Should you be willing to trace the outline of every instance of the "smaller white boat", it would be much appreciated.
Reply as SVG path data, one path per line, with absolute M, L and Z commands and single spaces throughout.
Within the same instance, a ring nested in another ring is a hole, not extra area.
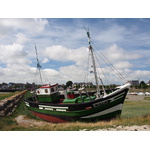
M 150 92 L 145 92 L 145 96 L 150 96 Z
M 137 95 L 140 96 L 144 96 L 146 95 L 142 92 L 138 92 Z

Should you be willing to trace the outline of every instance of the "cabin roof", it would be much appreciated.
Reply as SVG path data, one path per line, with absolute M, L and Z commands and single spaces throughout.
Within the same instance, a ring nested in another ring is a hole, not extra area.
M 54 85 L 46 84 L 41 87 L 39 88 L 51 88 L 57 86 L 59 84 L 52 84 Z

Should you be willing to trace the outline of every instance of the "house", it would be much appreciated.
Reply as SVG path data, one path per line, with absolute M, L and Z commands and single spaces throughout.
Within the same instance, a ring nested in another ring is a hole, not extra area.
M 150 86 L 150 79 L 147 83 L 148 86 Z
M 127 81 L 127 83 L 129 83 L 134 86 L 137 85 L 139 85 L 139 80 L 130 80 L 132 81 Z
M 1 85 L 2 89 L 8 89 L 9 85 L 8 87 L 8 84 L 3 82 Z
M 77 83 L 77 82 L 72 85 L 74 88 L 81 87 L 88 87 L 93 86 L 93 83 L 91 82 L 81 82 Z
M 2 89 L 2 84 L 0 84 L 0 89 Z
M 23 83 L 16 83 L 14 84 L 16 89 L 25 89 L 25 84 Z

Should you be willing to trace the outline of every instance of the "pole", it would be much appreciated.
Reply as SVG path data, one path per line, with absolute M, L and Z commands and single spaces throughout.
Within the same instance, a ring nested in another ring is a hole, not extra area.
M 88 39 L 89 46 L 89 50 L 91 55 L 92 63 L 94 71 L 94 74 L 95 80 L 97 87 L 97 96 L 99 99 L 100 95 L 100 90 L 98 80 L 96 68 L 94 56 L 93 52 L 93 48 L 92 48 L 90 39 L 90 35 L 89 31 L 86 30 Z
M 39 62 L 37 50 L 36 45 L 35 46 L 36 55 L 37 63 L 37 67 L 39 71 L 41 84 L 43 85 L 42 79 L 41 70 L 40 71 L 41 67 L 41 66 Z

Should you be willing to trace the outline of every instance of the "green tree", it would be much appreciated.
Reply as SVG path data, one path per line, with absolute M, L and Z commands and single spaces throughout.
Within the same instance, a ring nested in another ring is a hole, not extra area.
M 144 81 L 141 81 L 140 84 L 141 89 L 143 89 L 147 88 L 147 86 Z
M 67 87 L 72 86 L 73 82 L 71 81 L 67 81 L 66 84 Z

